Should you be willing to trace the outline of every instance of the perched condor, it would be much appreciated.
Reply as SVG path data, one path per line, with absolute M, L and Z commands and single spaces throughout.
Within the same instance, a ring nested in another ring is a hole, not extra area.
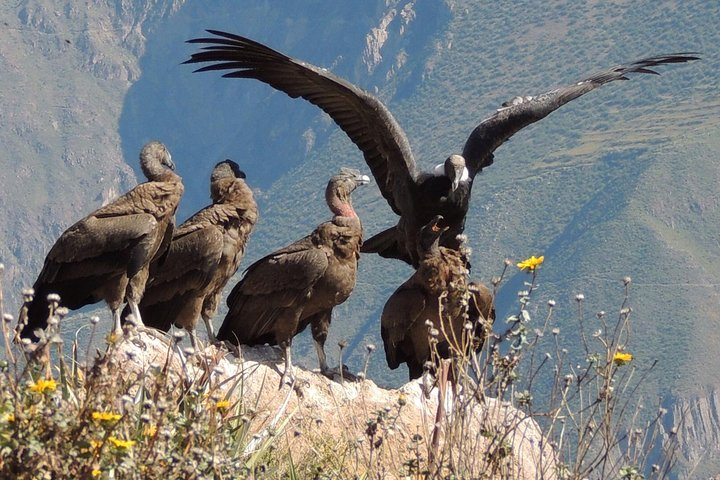
M 33 286 L 34 298 L 23 305 L 19 317 L 20 336 L 36 340 L 34 331 L 46 327 L 49 313 L 48 294 L 60 295 L 60 304 L 72 310 L 104 300 L 112 311 L 115 332 L 121 331 L 120 308 L 125 300 L 140 325 L 142 320 L 138 307 L 145 289 L 150 262 L 161 261 L 168 249 L 173 234 L 176 210 L 183 191 L 181 179 L 175 172 L 170 153 L 162 143 L 153 140 L 144 146 L 140 154 L 141 168 L 148 181 L 137 186 L 119 198 L 93 212 L 67 229 L 57 240 L 46 257 L 43 268 Z
M 629 73 L 657 73 L 650 68 L 661 65 L 686 62 L 698 59 L 694 53 L 680 53 L 644 58 L 628 64 L 616 66 L 583 79 L 540 95 L 515 97 L 478 125 L 467 139 L 461 154 L 450 155 L 445 161 L 426 173 L 418 168 L 405 133 L 385 105 L 377 98 L 325 69 L 291 58 L 255 41 L 222 31 L 207 30 L 216 37 L 192 39 L 189 43 L 208 44 L 184 63 L 210 63 L 195 71 L 231 70 L 223 77 L 238 78 L 254 78 L 284 92 L 292 98 L 302 97 L 325 111 L 361 150 L 382 194 L 399 218 L 397 225 L 366 240 L 361 251 L 377 253 L 384 257 L 397 258 L 417 267 L 419 259 L 416 252 L 417 237 L 421 228 L 436 215 L 444 216 L 442 227 L 448 227 L 440 241 L 440 245 L 456 249 L 460 246 L 456 236 L 463 232 L 474 177 L 493 162 L 494 151 L 519 130 L 541 119 L 568 102 L 602 85 L 617 80 L 626 80 Z
M 145 325 L 166 331 L 174 324 L 189 331 L 192 343 L 196 345 L 195 327 L 201 315 L 205 323 L 210 341 L 215 341 L 211 320 L 216 313 L 223 288 L 236 271 L 244 255 L 246 244 L 258 218 L 257 208 L 252 191 L 245 182 L 245 175 L 236 163 L 226 159 L 215 166 L 211 176 L 210 188 L 213 204 L 199 211 L 176 229 L 166 258 L 161 266 L 151 265 L 150 275 L 145 294 L 139 306 Z
M 441 216 L 437 216 L 421 229 L 417 246 L 419 261 L 418 268 L 412 276 L 391 295 L 384 307 L 381 319 L 381 330 L 388 367 L 396 370 L 403 362 L 408 364 L 410 381 L 421 376 L 426 362 L 436 363 L 437 357 L 448 358 L 468 352 L 468 348 L 476 350 L 481 349 L 495 316 L 492 294 L 484 285 L 468 281 L 467 260 L 459 251 L 439 246 L 439 241 L 445 228 Z M 436 350 L 437 356 L 433 354 L 431 343 L 433 337 L 437 339 Z
M 294 382 L 291 359 L 291 345 L 293 337 L 310 325 L 318 356 L 321 372 L 330 377 L 333 371 L 328 367 L 324 348 L 333 308 L 347 300 L 355 286 L 357 266 L 362 240 L 362 225 L 352 206 L 351 195 L 357 186 L 369 183 L 369 177 L 351 169 L 341 169 L 340 173 L 330 179 L 325 194 L 327 204 L 334 215 L 331 221 L 322 223 L 308 236 L 257 261 L 248 268 L 243 278 L 232 290 L 227 300 L 229 310 L 218 334 L 218 340 L 244 345 L 278 344 L 284 351 L 285 363 L 281 384 Z

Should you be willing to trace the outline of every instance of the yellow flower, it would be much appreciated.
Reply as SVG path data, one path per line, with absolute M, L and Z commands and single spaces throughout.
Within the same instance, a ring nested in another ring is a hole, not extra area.
M 54 379 L 46 380 L 41 379 L 34 383 L 29 386 L 30 390 L 37 393 L 43 393 L 46 391 L 53 391 L 57 388 L 57 384 Z
M 124 450 L 130 449 L 132 447 L 137 443 L 132 440 L 125 440 L 110 436 L 107 440 L 112 443 L 117 449 Z
M 633 355 L 629 353 L 619 352 L 618 352 L 614 355 L 613 360 L 613 361 L 617 366 L 623 365 L 633 360 Z
M 93 469 L 91 473 L 91 474 L 93 477 L 97 477 L 101 475 L 102 471 L 99 469 Z
M 4 418 L 4 419 L 7 423 L 11 423 L 15 421 L 15 417 L 14 413 L 7 413 Z
M 107 335 L 105 339 L 107 344 L 112 345 L 116 343 L 121 339 L 123 338 L 122 334 L 114 333 L 116 332 L 111 332 L 111 333 Z
M 143 434 L 148 437 L 154 437 L 157 431 L 157 426 L 153 424 L 150 424 L 145 427 L 143 431 Z
M 101 441 L 94 440 L 90 440 L 89 443 L 89 448 L 81 448 L 80 452 L 83 453 L 93 453 L 100 449 L 102 445 Z
M 107 422 L 116 421 L 120 419 L 122 415 L 111 412 L 106 412 L 94 411 L 92 414 L 92 419 L 99 422 Z
M 230 401 L 228 400 L 221 400 L 217 402 L 216 401 L 215 407 L 219 410 L 223 410 L 229 408 L 230 404 Z
M 531 255 L 531 257 L 517 264 L 517 267 L 523 270 L 527 269 L 530 271 L 534 271 L 538 266 L 542 264 L 544 260 L 544 256 L 536 257 Z
M 398 397 L 398 404 L 401 406 L 403 406 L 407 404 L 407 397 L 404 393 L 400 393 Z

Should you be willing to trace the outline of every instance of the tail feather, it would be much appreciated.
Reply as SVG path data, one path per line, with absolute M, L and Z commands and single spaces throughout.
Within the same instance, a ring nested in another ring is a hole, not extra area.
M 46 328 L 50 314 L 50 307 L 46 299 L 47 293 L 39 290 L 31 299 L 26 300 L 21 308 L 18 318 L 17 332 L 20 338 L 27 338 L 36 343 L 39 339 L 34 332 Z

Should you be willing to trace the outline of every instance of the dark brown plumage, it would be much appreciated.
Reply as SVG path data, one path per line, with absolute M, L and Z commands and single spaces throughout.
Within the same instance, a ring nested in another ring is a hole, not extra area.
M 451 155 L 433 170 L 424 172 L 418 168 L 405 133 L 387 108 L 379 99 L 327 70 L 292 58 L 244 37 L 215 30 L 207 30 L 216 37 L 192 39 L 190 43 L 207 44 L 200 52 L 194 53 L 186 63 L 210 63 L 196 71 L 231 70 L 223 77 L 236 78 L 254 78 L 284 92 L 292 98 L 302 97 L 325 111 L 361 150 L 382 194 L 394 212 L 400 217 L 397 225 L 370 238 L 364 243 L 362 251 L 400 259 L 417 267 L 416 243 L 420 229 L 436 215 L 444 216 L 443 225 L 449 227 L 441 238 L 440 245 L 456 249 L 460 247 L 456 236 L 463 232 L 465 219 L 469 206 L 472 183 L 477 173 L 493 163 L 494 151 L 519 130 L 543 118 L 563 105 L 609 82 L 628 79 L 627 73 L 657 74 L 650 68 L 661 65 L 688 62 L 699 58 L 691 53 L 680 53 L 644 58 L 628 64 L 616 66 L 576 82 L 537 96 L 515 97 L 478 125 L 469 136 L 460 155 Z
M 142 323 L 138 309 L 145 287 L 151 261 L 160 259 L 167 251 L 174 228 L 174 215 L 183 192 L 182 180 L 175 172 L 170 153 L 162 143 L 154 141 L 145 145 L 140 154 L 141 168 L 148 181 L 137 186 L 119 198 L 93 212 L 67 229 L 57 240 L 46 257 L 43 268 L 33 286 L 35 298 L 23 306 L 20 317 L 20 336 L 35 339 L 34 330 L 46 328 L 49 310 L 46 299 L 49 293 L 59 294 L 62 306 L 75 309 L 104 300 L 112 311 L 116 331 L 120 329 L 120 307 L 126 300 L 138 323 Z
M 418 245 L 419 266 L 413 276 L 397 289 L 387 301 L 383 310 L 381 320 L 381 330 L 388 366 L 395 370 L 403 363 L 407 363 L 411 380 L 421 376 L 426 362 L 438 360 L 433 356 L 430 339 L 433 335 L 437 340 L 437 353 L 440 358 L 450 358 L 471 348 L 478 351 L 481 347 L 495 316 L 492 294 L 484 285 L 467 281 L 466 257 L 458 251 L 438 246 L 445 227 L 441 227 L 442 218 L 437 216 L 421 230 Z M 466 324 L 470 326 L 469 330 L 465 328 Z
M 145 294 L 139 308 L 146 325 L 166 331 L 174 324 L 189 331 L 193 345 L 196 345 L 195 326 L 201 315 L 205 323 L 210 341 L 215 342 L 211 320 L 216 313 L 222 290 L 230 278 L 234 275 L 245 252 L 246 244 L 258 218 L 257 208 L 252 191 L 244 181 L 245 175 L 236 163 L 230 160 L 226 160 L 216 165 L 211 176 L 211 196 L 213 204 L 199 211 L 175 230 L 165 262 L 156 268 L 152 266 Z
M 351 194 L 357 186 L 369 183 L 369 178 L 354 170 L 342 169 L 340 173 L 331 178 L 327 186 L 325 195 L 327 203 L 334 215 L 332 220 L 321 224 L 308 236 L 257 261 L 248 268 L 242 280 L 234 287 L 227 300 L 229 309 L 218 335 L 218 339 L 244 345 L 276 344 L 285 350 L 285 370 L 282 381 L 293 381 L 290 346 L 293 338 L 310 324 L 318 355 L 321 370 L 326 376 L 330 374 L 325 355 L 324 348 L 333 308 L 347 300 L 355 285 L 359 251 L 362 241 L 362 226 L 352 206 Z

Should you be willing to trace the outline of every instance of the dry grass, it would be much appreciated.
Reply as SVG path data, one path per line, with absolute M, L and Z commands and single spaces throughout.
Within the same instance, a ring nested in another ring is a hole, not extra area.
M 662 430 L 663 411 L 648 415 L 641 409 L 637 389 L 652 366 L 641 370 L 628 356 L 630 334 L 629 279 L 624 279 L 625 295 L 616 318 L 598 313 L 599 330 L 587 332 L 582 296 L 577 297 L 579 351 L 563 348 L 558 330 L 553 325 L 554 302 L 549 302 L 546 316 L 536 323 L 529 311 L 537 294 L 537 269 L 533 269 L 521 294 L 517 313 L 505 319 L 504 331 L 488 334 L 481 352 L 470 354 L 473 328 L 465 327 L 462 332 L 428 331 L 434 342 L 440 335 L 453 340 L 453 361 L 436 360 L 439 365 L 437 386 L 428 393 L 431 377 L 408 384 L 398 391 L 381 391 L 370 381 L 340 384 L 308 371 L 299 371 L 296 388 L 277 389 L 280 377 L 274 359 L 235 361 L 213 346 L 198 352 L 181 350 L 181 334 L 161 341 L 128 328 L 123 338 L 108 337 L 105 348 L 83 365 L 78 361 L 79 341 L 66 344 L 57 333 L 66 311 L 54 303 L 50 324 L 38 345 L 12 344 L 11 317 L 3 313 L 2 331 L 6 354 L 0 369 L 0 478 L 352 478 L 375 479 L 618 478 L 623 479 L 666 478 L 674 463 L 677 437 Z M 502 284 L 504 273 L 493 281 L 495 288 Z M 453 384 L 442 381 L 452 371 Z M 93 339 L 97 321 L 90 324 Z M 374 347 L 366 349 L 369 362 Z M 573 358 L 584 357 L 582 365 Z

